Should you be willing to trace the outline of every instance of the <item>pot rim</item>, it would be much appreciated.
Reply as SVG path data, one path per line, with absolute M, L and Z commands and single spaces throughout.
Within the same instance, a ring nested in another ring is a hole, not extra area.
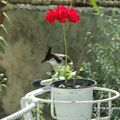
M 97 82 L 94 80 L 86 78 L 80 78 L 76 80 L 86 81 L 90 81 L 94 83 L 91 85 L 78 88 L 68 88 L 64 87 L 66 88 L 61 88 L 53 85 L 58 82 L 64 81 L 66 80 L 62 80 L 56 81 L 50 84 L 52 85 L 49 85 L 53 88 L 60 89 L 70 89 L 70 90 L 74 89 L 72 90 L 83 89 L 95 87 L 97 86 Z

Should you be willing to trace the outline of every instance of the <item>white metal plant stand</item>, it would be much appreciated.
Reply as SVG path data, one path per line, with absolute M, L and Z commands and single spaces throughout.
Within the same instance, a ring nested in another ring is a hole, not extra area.
M 96 114 L 97 112 L 97 117 L 91 120 L 109 120 L 111 116 L 112 104 L 111 102 L 120 96 L 120 95 L 117 91 L 106 88 L 96 87 L 94 87 L 94 91 L 102 91 L 108 93 L 108 98 L 99 100 L 85 101 L 54 101 L 50 99 L 46 99 L 38 98 L 37 96 L 47 92 L 50 91 L 51 91 L 51 89 L 50 85 L 45 86 L 47 87 L 43 87 L 33 91 L 25 95 L 26 96 L 21 99 L 21 108 L 23 109 L 9 116 L 2 119 L 0 120 L 13 120 L 18 118 L 22 116 L 24 116 L 24 120 L 34 120 L 33 116 L 31 112 L 32 109 L 36 107 L 39 103 L 47 103 L 51 104 L 51 114 L 53 118 L 56 118 L 53 108 L 54 103 L 58 103 L 71 104 L 75 103 L 78 104 L 88 103 L 97 104 L 97 109 Z M 106 101 L 108 104 L 108 106 L 109 110 L 108 108 L 109 114 L 105 117 L 101 117 L 100 114 L 100 109 L 101 103 L 105 103 Z M 37 113 L 36 117 L 37 115 L 37 120 L 41 120 L 40 119 L 39 109 L 38 109 Z M 51 80 L 49 79 L 50 80 L 46 80 L 42 81 L 44 82 L 43 84 L 47 82 L 47 83 Z

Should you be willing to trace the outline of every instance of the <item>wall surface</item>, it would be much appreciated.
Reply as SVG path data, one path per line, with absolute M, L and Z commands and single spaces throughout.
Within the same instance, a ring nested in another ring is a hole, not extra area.
M 10 114 L 20 109 L 20 100 L 26 93 L 35 89 L 32 85 L 32 80 L 41 78 L 43 79 L 47 78 L 46 72 L 52 70 L 51 66 L 47 63 L 45 63 L 41 64 L 41 60 L 43 59 L 48 48 L 50 45 L 53 49 L 53 52 L 62 53 L 64 53 L 63 39 L 62 26 L 57 23 L 52 25 L 49 25 L 44 19 L 44 13 L 32 11 L 22 11 L 16 10 L 18 11 L 12 11 L 7 13 L 11 21 L 9 24 L 7 20 L 4 23 L 8 31 L 8 35 L 7 35 L 2 32 L 2 33 L 7 40 L 8 46 L 4 55 L 2 53 L 0 56 L 1 56 L 0 63 L 0 69 L 5 71 L 6 74 L 8 78 L 7 88 L 3 91 L 0 102 L 1 103 L 0 108 L 0 117 Z M 73 60 L 75 64 L 76 64 L 80 54 L 80 49 L 82 42 L 83 38 L 85 35 L 87 31 L 91 31 L 95 36 L 97 40 L 102 39 L 103 39 L 103 36 L 99 37 L 100 32 L 98 24 L 99 20 L 97 16 L 91 15 L 82 14 L 81 17 L 81 22 L 78 24 L 72 25 L 69 31 L 69 35 L 68 48 L 69 55 Z

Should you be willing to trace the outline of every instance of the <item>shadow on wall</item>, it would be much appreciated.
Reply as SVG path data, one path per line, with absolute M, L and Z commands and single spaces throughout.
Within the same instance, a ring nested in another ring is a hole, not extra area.
M 43 15 L 43 13 L 37 12 L 25 11 L 21 11 L 17 10 L 19 11 L 15 11 L 9 12 L 7 13 L 11 20 L 11 24 L 8 24 L 6 20 L 5 26 L 7 27 L 8 32 L 8 36 L 5 36 L 7 40 L 8 46 L 6 49 L 6 53 L 3 55 L 1 54 L 2 58 L 3 58 L 0 62 L 0 66 L 2 66 L 5 70 L 8 78 L 7 89 L 3 93 L 1 101 L 2 105 L 0 107 L 4 109 L 4 110 L 7 115 L 12 113 L 20 109 L 20 99 L 28 92 L 34 89 L 32 86 L 32 80 L 41 78 L 43 79 L 47 78 L 46 72 L 51 70 L 51 66 L 47 63 L 41 64 L 41 61 L 44 57 L 45 53 L 46 53 L 49 46 L 53 46 L 53 52 L 62 53 L 64 53 L 63 42 L 63 38 L 61 30 L 62 30 L 62 27 L 57 28 L 58 24 L 52 25 L 50 25 L 45 22 Z M 87 31 L 91 31 L 92 33 L 96 33 L 95 25 L 98 18 L 96 17 L 83 15 L 81 18 L 81 21 L 79 25 L 73 25 L 71 28 L 69 35 L 69 48 L 68 50 L 69 54 L 75 63 L 77 62 L 80 53 L 79 48 L 84 35 L 85 35 Z M 77 56 L 72 56 L 75 55 Z

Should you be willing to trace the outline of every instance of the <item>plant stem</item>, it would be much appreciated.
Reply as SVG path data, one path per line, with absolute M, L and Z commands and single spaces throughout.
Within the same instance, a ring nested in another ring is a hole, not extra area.
M 81 53 L 79 60 L 78 66 L 76 72 L 73 82 L 73 88 L 75 88 L 76 80 L 80 70 L 82 64 L 85 58 L 85 51 L 84 49 Z
M 67 67 L 67 53 L 68 55 L 67 48 L 67 39 L 66 32 L 66 28 L 64 24 L 63 25 L 63 30 L 64 42 L 64 46 L 66 58 L 65 59 L 65 64 Z
M 68 80 L 69 79 L 65 78 L 65 86 L 67 89 L 68 85 Z
M 74 79 L 73 84 L 73 88 L 75 88 L 76 80 L 80 70 L 82 64 L 86 56 L 86 55 L 88 48 L 88 44 L 90 41 L 91 37 L 91 33 L 89 32 L 87 32 L 86 37 L 84 39 L 84 44 L 81 51 L 82 51 L 79 59 L 78 65 Z

